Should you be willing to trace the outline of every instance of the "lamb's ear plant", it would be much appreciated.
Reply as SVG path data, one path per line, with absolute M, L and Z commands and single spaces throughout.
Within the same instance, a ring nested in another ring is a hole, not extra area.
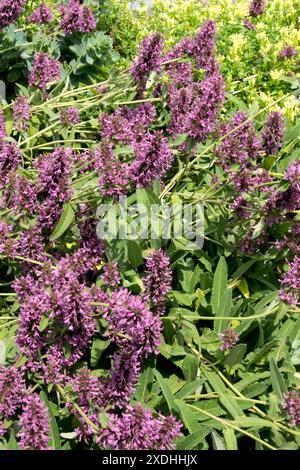
M 0 0 L 1 47 L 0 174 L 0 450 L 10 449 L 193 450 L 297 450 L 300 444 L 299 346 L 300 310 L 300 177 L 297 54 L 294 31 L 298 17 L 294 0 L 237 2 L 234 11 L 230 2 L 213 2 L 201 9 L 193 0 L 169 4 L 164 24 L 159 9 L 166 14 L 165 4 L 155 0 L 151 15 L 142 8 L 128 10 L 114 22 L 122 2 L 108 2 L 106 11 L 93 1 L 41 2 Z M 283 25 L 287 36 L 274 48 L 271 43 Z M 270 67 L 286 77 L 283 81 L 269 76 Z M 261 48 L 267 32 L 266 54 Z M 9 4 L 11 16 L 3 15 Z

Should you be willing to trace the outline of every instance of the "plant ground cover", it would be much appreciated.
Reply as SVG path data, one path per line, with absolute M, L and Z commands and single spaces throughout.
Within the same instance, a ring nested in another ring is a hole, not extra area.
M 132 9 L 129 2 L 0 0 L 1 56 L 0 183 L 0 449 L 53 450 L 133 449 L 256 450 L 298 449 L 300 444 L 300 251 L 299 244 L 300 227 L 299 4 L 293 0 L 276 1 L 154 1 L 151 10 L 142 5 Z M 149 219 L 161 227 L 167 218 L 173 231 L 176 216 L 184 210 L 184 233 L 145 233 Z M 104 226 L 107 207 L 113 211 L 118 229 L 114 236 L 101 237 L 98 229 Z M 123 219 L 124 200 L 127 219 Z

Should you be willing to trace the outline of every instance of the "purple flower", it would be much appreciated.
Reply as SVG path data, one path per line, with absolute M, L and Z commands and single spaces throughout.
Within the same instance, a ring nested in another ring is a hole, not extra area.
M 97 25 L 96 20 L 91 9 L 87 7 L 82 7 L 81 13 L 80 24 L 80 28 L 79 28 L 82 33 L 86 33 L 95 30 Z
M 145 357 L 150 354 L 157 353 L 161 338 L 161 322 L 159 318 L 150 311 L 145 301 L 139 296 L 133 295 L 126 289 L 122 289 L 113 291 L 109 300 L 109 307 L 107 311 L 103 316 L 109 322 L 108 331 L 108 335 L 111 340 L 123 348 L 127 348 L 131 346 L 140 354 Z
M 221 348 L 220 346 L 221 351 L 227 350 L 233 348 L 239 340 L 239 336 L 233 329 L 228 327 L 221 333 L 219 335 L 222 341 Z
M 247 218 L 250 216 L 250 212 L 246 209 L 251 208 L 251 204 L 245 200 L 245 198 L 243 194 L 241 194 L 234 200 L 232 205 L 232 209 L 236 214 L 239 218 Z
M 286 44 L 285 43 L 284 49 L 280 51 L 278 55 L 279 59 L 283 60 L 287 58 L 292 58 L 297 55 L 297 51 L 296 50 L 293 46 Z
M 40 227 L 36 226 L 27 230 L 22 231 L 19 238 L 18 243 L 18 253 L 23 257 L 29 259 L 35 260 L 44 263 L 47 259 L 45 252 L 45 244 L 42 236 Z M 28 272 L 32 271 L 32 263 L 22 262 L 22 267 L 24 272 Z
M 145 83 L 150 73 L 153 71 L 159 72 L 161 70 L 161 66 L 163 58 L 163 54 L 164 42 L 162 36 L 157 33 L 156 33 L 144 38 L 141 44 L 139 54 L 137 58 L 133 63 L 131 67 L 131 73 L 137 83 L 142 87 Z
M 207 20 L 202 26 L 199 32 L 194 39 L 190 41 L 189 49 L 189 53 L 195 60 L 197 68 L 203 68 L 209 71 L 214 65 L 215 60 L 214 55 L 215 55 L 216 37 L 216 23 L 211 20 Z
M 293 254 L 298 255 L 300 255 L 300 247 L 299 243 L 300 233 L 300 223 L 296 221 L 293 225 L 291 223 L 291 227 L 290 227 L 288 232 L 282 239 L 275 242 L 275 246 L 278 251 L 286 248 L 287 249 Z
M 52 58 L 46 53 L 42 52 L 35 52 L 33 66 L 29 78 L 29 86 L 36 86 L 42 89 L 42 90 L 46 90 L 50 83 L 59 80 L 61 76 L 61 72 L 60 69 L 61 65 L 59 61 Z
M 254 165 L 249 167 L 245 165 L 238 170 L 232 173 L 232 180 L 235 187 L 239 192 L 252 192 L 258 189 L 261 192 L 269 192 L 269 187 L 267 183 L 272 182 L 272 178 L 267 170 L 263 169 L 258 166 Z
M 156 117 L 156 110 L 151 103 L 146 103 L 134 108 L 120 107 L 113 113 L 108 115 L 104 113 L 99 117 L 99 121 L 101 128 L 100 133 L 103 140 L 120 142 L 125 145 L 132 144 L 141 139 Z
M 165 310 L 164 302 L 167 294 L 171 288 L 172 278 L 172 273 L 170 269 L 170 261 L 168 257 L 162 249 L 158 249 L 150 252 L 146 259 L 146 277 L 144 278 L 145 294 L 145 299 L 151 302 L 154 308 L 154 311 L 160 314 L 163 314 Z
M 13 105 L 13 113 L 14 125 L 17 130 L 21 132 L 21 131 L 25 131 L 27 130 L 29 126 L 28 122 L 30 118 L 30 106 L 26 97 L 26 96 L 22 95 L 18 95 Z
M 12 226 L 7 223 L 8 222 L 2 221 L 0 219 L 0 254 L 7 256 L 12 258 L 17 255 L 17 243 L 12 237 Z
M 35 392 L 34 394 L 27 396 L 23 401 L 23 406 L 22 413 L 19 420 L 20 430 L 17 435 L 20 439 L 20 448 L 24 450 L 43 450 L 50 449 L 48 444 L 50 431 L 48 411 L 45 404 Z
M 249 8 L 249 15 L 253 17 L 256 17 L 262 15 L 264 12 L 266 4 L 266 0 L 252 0 L 252 1 Z
M 33 365 L 37 359 L 39 351 L 52 356 L 60 365 L 71 365 L 79 359 L 89 345 L 96 330 L 96 325 L 93 316 L 94 306 L 93 308 L 94 297 L 84 284 L 79 281 L 77 274 L 69 269 L 68 259 L 62 258 L 55 269 L 45 263 L 43 271 L 36 274 L 35 278 L 28 274 L 14 282 L 14 287 L 17 293 L 21 305 L 20 310 L 20 319 L 17 340 L 20 349 L 30 360 Z M 40 324 L 43 319 L 45 326 L 41 329 Z
M 120 284 L 121 280 L 120 273 L 118 267 L 118 263 L 116 262 L 109 262 L 104 266 L 103 271 L 102 279 L 104 283 L 108 286 L 114 287 Z
M 66 108 L 63 108 L 60 114 L 60 120 L 62 124 L 66 126 L 71 125 L 75 125 L 79 123 L 80 121 L 78 109 L 75 107 L 70 107 Z
M 300 425 L 300 397 L 298 392 L 296 391 L 291 391 L 286 393 L 283 397 L 284 401 L 283 400 L 282 408 L 287 411 L 290 417 L 290 420 L 291 426 L 295 427 Z
M 180 430 L 183 425 L 172 416 L 164 416 L 160 414 L 155 419 L 150 410 L 142 408 L 140 404 L 134 406 L 130 406 L 120 415 L 109 413 L 109 420 L 107 424 L 107 428 L 100 431 L 97 442 L 101 449 L 114 450 L 171 450 L 175 448 L 173 440 L 181 435 Z
M 105 84 L 103 84 L 96 87 L 96 92 L 99 94 L 103 94 L 108 92 L 109 90 L 109 86 Z
M 61 214 L 63 205 L 71 196 L 70 183 L 72 156 L 72 149 L 68 148 L 57 147 L 52 153 L 43 155 L 36 161 L 35 166 L 38 170 L 39 173 L 36 185 L 40 202 L 38 207 L 39 213 L 38 219 L 40 224 L 47 229 L 52 229 L 57 222 Z
M 100 191 L 103 196 L 111 196 L 116 197 L 124 194 L 129 183 L 128 172 L 128 165 L 117 160 L 113 161 L 106 161 L 100 176 L 99 183 Z
M 275 155 L 282 146 L 285 128 L 284 125 L 284 120 L 283 115 L 279 112 L 273 112 L 269 114 L 268 119 L 264 127 L 261 138 L 261 142 L 262 148 L 267 155 Z
M 26 0 L 1 0 L 0 3 L 0 30 L 12 23 L 15 22 L 22 12 L 24 8 L 24 5 Z
M 38 7 L 27 17 L 27 21 L 32 23 L 41 24 L 45 24 L 50 23 L 54 20 L 53 14 L 51 8 L 49 8 L 44 2 L 42 3 L 41 3 L 39 7 Z
M 25 177 L 18 174 L 11 172 L 9 176 L 6 189 L 4 193 L 4 199 L 6 207 L 12 208 L 15 213 L 21 212 L 25 210 L 32 213 L 36 210 L 37 194 L 36 188 L 34 182 L 30 180 Z
M 0 189 L 3 189 L 9 183 L 9 179 L 11 175 L 15 173 L 21 161 L 21 154 L 20 150 L 17 145 L 13 142 L 8 142 L 0 141 Z
M 195 99 L 198 94 L 198 90 L 199 86 L 198 83 L 191 82 L 179 88 L 176 85 L 172 84 L 169 87 L 169 97 L 168 95 L 169 106 L 171 113 L 171 118 L 169 127 L 169 131 L 173 137 L 177 137 L 178 135 L 187 131 L 187 117 L 190 111 L 192 110 Z
M 292 163 L 289 165 L 287 170 L 284 175 L 284 179 L 290 182 L 293 190 L 299 192 L 300 194 L 300 161 L 295 161 L 297 162 Z
M 163 136 L 162 132 L 157 130 L 151 133 L 147 132 L 140 142 L 135 143 L 133 146 L 135 155 L 135 159 L 129 169 L 131 178 L 138 187 L 149 187 L 155 179 L 162 181 L 167 171 L 171 168 L 174 156 L 173 153 L 168 144 L 168 139 Z
M 240 242 L 240 250 L 244 253 L 250 254 L 254 254 L 255 252 L 263 249 L 266 250 L 266 244 L 268 240 L 268 235 L 265 229 L 263 229 L 259 237 L 253 239 L 253 233 L 254 229 L 255 228 L 251 227 L 248 233 Z
M 23 395 L 25 391 L 25 382 L 21 370 L 13 366 L 7 367 L 4 365 L 0 367 L 0 414 L 4 417 L 8 418 L 14 415 L 17 409 L 21 406 Z
M 245 122 L 248 118 L 244 112 L 239 112 L 234 115 L 230 123 L 224 125 L 221 131 L 221 135 L 223 136 L 223 140 L 220 145 L 216 149 L 216 154 L 222 166 L 227 170 L 230 165 L 238 163 L 246 166 L 251 163 L 251 159 L 256 160 L 258 156 L 260 148 L 260 144 L 254 128 L 252 122 Z
M 42 376 L 43 380 L 45 384 L 60 384 L 64 385 L 66 378 L 66 374 L 62 368 L 62 364 L 64 363 L 63 355 L 61 352 L 60 356 L 56 350 L 55 354 L 50 354 L 52 353 L 47 354 L 47 357 L 44 364 L 41 360 L 37 363 L 37 367 Z
M 191 61 L 187 60 L 188 61 L 175 61 L 168 64 L 167 63 L 165 67 L 172 82 L 178 85 L 184 85 L 188 86 L 192 82 L 193 78 L 193 70 L 192 66 Z M 166 62 L 172 60 L 181 58 L 188 54 L 189 49 L 191 40 L 187 38 L 183 38 L 180 42 L 173 47 L 166 55 Z
M 70 0 L 66 6 L 62 5 L 59 5 L 58 9 L 61 15 L 60 25 L 66 35 L 70 35 L 76 32 L 90 32 L 96 29 L 96 21 L 91 9 L 87 7 L 82 6 L 79 0 Z
M 91 373 L 87 367 L 82 367 L 77 373 L 75 377 L 71 379 L 71 384 L 73 389 L 76 394 L 76 402 L 87 412 L 92 405 L 100 402 L 101 392 L 101 385 L 99 380 L 93 375 Z
M 255 28 L 255 27 L 246 17 L 244 20 L 244 25 L 247 29 L 252 30 L 256 29 Z
M 300 303 L 300 257 L 295 256 L 293 260 L 289 265 L 289 269 L 282 278 L 280 282 L 281 286 L 280 293 L 279 293 L 281 300 L 293 306 L 298 306 Z
M 105 246 L 103 240 L 99 240 L 96 230 L 97 226 L 97 220 L 91 216 L 90 212 L 88 209 L 85 213 L 83 210 L 82 214 L 91 218 L 89 218 L 79 225 L 80 233 L 79 242 L 80 248 L 73 255 L 74 265 L 79 275 L 80 274 L 85 274 L 89 271 L 95 270 L 98 265 L 102 259 L 105 252 Z
M 7 137 L 6 130 L 6 125 L 5 118 L 4 114 L 2 110 L 0 110 L 0 140 L 5 139 Z
M 103 407 L 110 406 L 113 408 L 121 409 L 127 406 L 133 394 L 139 378 L 141 367 L 141 356 L 139 352 L 129 346 L 113 354 L 113 365 L 108 378 L 102 381 L 101 398 Z
M 196 139 L 200 142 L 203 142 L 207 137 L 209 133 L 213 131 L 215 122 L 224 101 L 225 91 L 224 81 L 219 71 L 215 70 L 213 74 L 207 73 L 206 76 L 199 86 L 199 94 L 193 102 L 192 108 L 187 115 L 185 122 L 185 131 L 192 137 Z

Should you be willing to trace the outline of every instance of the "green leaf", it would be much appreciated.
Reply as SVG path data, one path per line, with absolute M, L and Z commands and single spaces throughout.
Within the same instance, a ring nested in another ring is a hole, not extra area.
M 194 382 L 186 384 L 180 391 L 176 393 L 175 397 L 178 399 L 181 399 L 196 392 L 196 390 L 200 388 L 204 382 L 204 379 L 196 379 Z
M 227 389 L 222 381 L 215 372 L 209 372 L 205 371 L 203 373 L 208 380 L 210 384 L 214 391 L 218 394 L 220 402 L 233 418 L 236 418 L 244 415 L 242 408 L 240 407 L 235 398 Z
M 218 313 L 217 315 L 221 317 L 224 316 L 230 316 L 231 311 L 232 307 L 232 289 L 226 289 L 223 295 L 223 299 L 222 303 L 219 308 Z M 214 320 L 214 330 L 217 334 L 218 333 L 222 332 L 226 327 L 228 320 L 223 320 L 217 319 L 219 320 Z
M 107 427 L 107 425 L 110 419 L 108 414 L 104 411 L 98 414 L 98 416 L 99 422 L 101 426 L 102 429 L 106 429 Z
M 142 403 L 146 401 L 149 396 L 150 395 L 154 377 L 153 370 L 155 366 L 155 357 L 150 357 L 144 361 L 142 372 L 141 372 L 135 394 L 135 398 Z
M 188 407 L 184 401 L 176 399 L 175 402 L 179 410 L 183 423 L 190 433 L 192 433 L 198 430 L 199 428 L 198 419 L 197 415 L 193 412 L 191 408 Z
M 0 80 L 0 98 L 4 100 L 6 99 L 6 86 L 4 81 L 2 80 Z
M 179 450 L 191 450 L 195 449 L 195 447 L 204 442 L 206 436 L 209 434 L 210 430 L 209 428 L 202 427 L 197 430 L 197 431 L 192 433 L 185 437 L 177 441 L 177 444 L 176 449 Z
M 127 252 L 128 260 L 132 267 L 135 268 L 142 264 L 143 264 L 144 260 L 143 261 L 142 251 L 140 246 L 136 241 L 132 240 L 127 240 Z
M 219 435 L 216 431 L 212 430 L 211 433 L 213 448 L 215 450 L 226 450 L 226 445 L 224 440 L 222 436 Z
M 160 201 L 159 199 L 152 190 L 144 188 L 137 188 L 136 193 L 137 203 L 142 205 L 146 207 L 148 211 L 150 210 L 152 205 L 160 205 Z
M 20 450 L 16 439 L 15 436 L 14 432 L 11 429 L 10 436 L 8 442 L 8 449 L 11 450 Z
M 220 308 L 224 300 L 224 296 L 227 288 L 227 264 L 225 258 L 222 256 L 219 261 L 214 275 L 212 289 L 211 304 L 214 315 L 219 315 Z
M 45 393 L 46 392 L 41 391 L 40 394 L 41 399 L 43 400 L 48 409 L 50 420 L 50 425 L 52 444 L 52 448 L 55 450 L 60 450 L 61 448 L 61 444 L 60 435 L 57 423 L 54 415 L 52 411 L 50 403 Z
M 46 329 L 49 323 L 49 317 L 47 317 L 47 316 L 43 314 L 41 317 L 41 319 L 39 325 L 39 331 L 42 332 Z
M 104 352 L 108 347 L 110 344 L 110 340 L 104 340 L 97 338 L 93 340 L 91 351 L 91 365 L 92 367 L 96 367 L 101 357 Z
M 237 438 L 236 437 L 235 432 L 234 430 L 230 428 L 227 428 L 223 430 L 223 434 L 225 441 L 227 451 L 228 450 L 238 450 Z
M 199 409 L 199 414 L 198 421 L 205 421 L 210 419 L 208 416 L 203 413 L 201 413 L 201 410 L 207 411 L 211 414 L 217 417 L 219 416 L 226 415 L 226 411 L 223 406 L 220 405 L 217 399 L 213 399 L 209 400 L 203 400 L 200 402 L 194 403 L 196 404 L 193 405 Z
M 245 344 L 238 344 L 231 349 L 229 353 L 226 357 L 224 361 L 224 365 L 225 364 L 230 368 L 231 368 L 236 365 L 241 363 L 243 359 L 247 349 L 247 345 Z
M 0 365 L 5 363 L 6 357 L 6 344 L 2 339 L 0 342 Z
M 173 395 L 169 387 L 167 382 L 155 368 L 154 373 L 156 378 L 162 391 L 164 398 L 165 398 L 171 413 L 178 410 L 174 400 Z
M 73 222 L 75 213 L 71 204 L 69 202 L 64 204 L 64 206 L 63 211 L 59 220 L 51 236 L 50 237 L 50 241 L 54 241 L 61 237 L 70 226 Z
M 184 377 L 187 383 L 192 382 L 196 379 L 197 373 L 198 371 L 199 361 L 194 355 L 190 354 L 188 354 L 184 359 L 181 367 L 183 372 Z
M 180 134 L 175 140 L 172 144 L 172 147 L 177 147 L 183 144 L 186 140 L 188 136 L 186 133 L 182 133 L 184 134 Z
M 283 394 L 287 392 L 287 388 L 284 380 L 275 361 L 273 357 L 269 358 L 270 369 L 270 373 L 271 381 L 274 392 L 281 401 Z
M 241 428 L 255 428 L 260 429 L 264 427 L 268 427 L 270 428 L 274 427 L 272 422 L 265 419 L 253 417 L 239 417 L 241 418 L 237 418 L 233 421 L 233 425 L 234 424 Z

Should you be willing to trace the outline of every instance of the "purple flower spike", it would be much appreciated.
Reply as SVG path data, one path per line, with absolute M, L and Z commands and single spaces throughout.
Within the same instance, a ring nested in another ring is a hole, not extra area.
M 14 366 L 7 367 L 4 365 L 0 367 L 0 414 L 8 418 L 14 415 L 16 411 L 20 406 L 22 402 L 22 398 L 25 390 L 25 383 L 22 372 Z
M 60 25 L 66 35 L 70 35 L 76 32 L 81 32 L 83 33 L 90 32 L 96 29 L 96 20 L 90 8 L 82 6 L 79 0 L 70 0 L 66 6 L 62 5 L 59 5 L 58 9 L 61 15 Z
M 300 397 L 298 392 L 294 391 L 291 391 L 283 395 L 284 400 L 282 406 L 283 409 L 287 411 L 290 417 L 290 420 L 291 426 L 295 427 L 300 425 Z
M 252 0 L 252 1 L 249 8 L 249 15 L 253 17 L 256 17 L 262 15 L 264 12 L 266 4 L 266 0 Z
M 285 274 L 281 280 L 281 284 L 280 297 L 283 301 L 291 305 L 297 307 L 300 303 L 300 257 L 296 256 L 290 264 L 289 269 Z
M 262 133 L 261 140 L 262 148 L 267 155 L 275 155 L 282 146 L 285 129 L 283 115 L 279 112 L 271 112 L 269 116 Z
M 51 8 L 49 8 L 44 2 L 38 7 L 28 16 L 27 21 L 32 23 L 39 24 L 45 24 L 50 23 L 54 20 L 53 14 Z
M 18 95 L 14 104 L 13 105 L 13 115 L 15 128 L 19 131 L 25 131 L 29 128 L 28 122 L 30 118 L 30 106 L 26 97 L 26 96 L 22 95 Z
M 133 406 L 129 406 L 121 415 L 113 414 L 108 415 L 110 418 L 106 429 L 101 430 L 97 439 L 97 442 L 101 449 L 118 450 L 171 450 L 175 448 L 173 440 L 181 435 L 180 431 L 182 424 L 172 416 L 164 416 L 160 413 L 157 418 L 154 418 L 151 411 L 143 408 L 140 404 Z
M 162 249 L 161 249 L 150 252 L 146 259 L 146 277 L 144 278 L 145 294 L 145 298 L 153 304 L 154 311 L 160 314 L 164 314 L 165 308 L 164 304 L 166 295 L 171 288 L 172 278 L 172 273 L 170 269 L 170 261 L 168 257 Z
M 279 59 L 283 60 L 287 58 L 292 58 L 297 55 L 297 52 L 295 48 L 294 47 L 287 44 L 285 44 L 284 49 L 280 51 L 278 56 L 279 58 Z
M 36 86 L 42 89 L 42 90 L 46 90 L 49 84 L 54 81 L 58 81 L 61 76 L 60 65 L 59 61 L 51 58 L 47 53 L 41 52 L 35 52 L 34 56 L 34 60 L 33 67 L 30 74 L 29 79 L 29 86 Z
M 231 164 L 235 164 L 237 163 L 245 165 L 249 165 L 251 159 L 257 159 L 260 148 L 260 143 L 252 123 L 247 121 L 248 117 L 245 112 L 239 112 L 234 115 L 230 123 L 224 125 L 221 131 L 221 135 L 224 136 L 229 133 L 230 133 L 216 149 L 216 154 L 219 159 L 220 163 L 224 168 L 228 168 Z
M 0 30 L 12 23 L 15 22 L 22 12 L 24 8 L 25 2 L 27 0 L 1 0 L 0 3 Z
M 19 424 L 21 428 L 17 435 L 20 439 L 20 448 L 24 450 L 46 450 L 51 448 L 48 445 L 50 429 L 48 411 L 45 404 L 37 394 L 33 394 L 26 397 L 23 401 L 23 409 L 20 417 Z
M 120 284 L 121 280 L 120 273 L 119 271 L 117 262 L 109 262 L 104 266 L 103 271 L 102 279 L 104 283 L 108 286 L 114 287 Z
M 135 159 L 129 169 L 131 177 L 138 187 L 149 187 L 155 179 L 162 181 L 164 176 L 171 167 L 174 156 L 172 151 L 168 145 L 168 139 L 163 136 L 162 132 L 157 130 L 152 133 L 149 132 L 145 134 L 141 141 L 134 144 Z
M 4 114 L 2 110 L 0 110 L 0 140 L 5 139 L 7 135 L 6 134 L 6 127 L 5 118 Z
M 108 334 L 113 342 L 117 343 L 120 347 L 130 345 L 144 357 L 150 354 L 157 353 L 161 338 L 161 322 L 159 318 L 150 311 L 145 301 L 139 296 L 132 295 L 127 289 L 121 289 L 113 292 L 109 301 L 109 310 L 103 315 L 109 324 Z
M 256 29 L 255 28 L 255 27 L 246 17 L 244 20 L 244 25 L 247 29 L 252 30 Z
M 69 107 L 67 108 L 63 108 L 62 112 L 61 110 L 60 119 L 62 124 L 66 126 L 71 125 L 75 125 L 79 123 L 80 121 L 78 109 L 75 107 Z
M 163 38 L 160 34 L 156 33 L 143 39 L 138 57 L 133 64 L 131 68 L 131 73 L 134 78 L 136 82 L 142 86 L 146 81 L 149 75 L 153 71 L 159 72 L 161 68 L 161 64 L 163 59 L 162 56 L 164 44 Z
M 221 348 L 220 346 L 221 351 L 227 350 L 233 348 L 239 340 L 239 336 L 233 329 L 228 327 L 229 328 L 225 328 L 224 332 L 219 334 L 220 337 L 222 341 Z

